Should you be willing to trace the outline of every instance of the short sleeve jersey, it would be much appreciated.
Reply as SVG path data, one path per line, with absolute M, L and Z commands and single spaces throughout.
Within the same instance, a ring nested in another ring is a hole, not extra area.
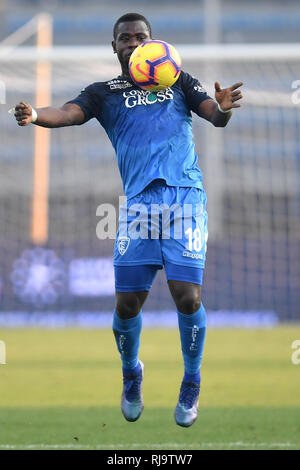
M 81 92 L 78 97 L 68 102 L 78 104 L 85 114 L 85 123 L 92 118 L 96 118 L 105 130 L 114 148 L 117 158 L 125 195 L 130 198 L 138 194 L 155 179 L 164 179 L 169 186 L 192 187 L 203 189 L 202 182 L 202 173 L 198 166 L 193 140 L 191 111 L 198 113 L 199 104 L 203 101 L 210 98 L 197 79 L 182 71 L 178 80 L 173 86 L 165 90 L 156 92 L 145 91 L 138 87 L 126 78 L 121 76 L 106 82 L 97 82 L 90 85 Z

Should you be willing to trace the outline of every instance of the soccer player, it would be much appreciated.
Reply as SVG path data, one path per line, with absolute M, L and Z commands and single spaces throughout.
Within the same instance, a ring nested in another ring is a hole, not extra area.
M 58 108 L 49 107 L 35 110 L 28 104 L 21 102 L 15 107 L 15 117 L 21 127 L 33 122 L 37 125 L 50 128 L 83 124 L 95 117 L 105 129 L 115 150 L 128 204 L 122 207 L 114 253 L 116 303 L 113 320 L 113 331 L 122 362 L 123 384 L 121 408 L 127 421 L 136 421 L 141 415 L 143 408 L 142 384 L 144 365 L 139 359 L 140 336 L 142 327 L 142 309 L 158 269 L 165 268 L 169 289 L 176 306 L 183 358 L 184 372 L 175 413 L 176 424 L 185 427 L 192 425 L 198 415 L 198 399 L 200 391 L 200 370 L 206 331 L 206 314 L 201 299 L 201 290 L 205 260 L 207 233 L 206 196 L 202 183 L 202 175 L 197 163 L 193 140 L 191 111 L 210 122 L 216 127 L 225 127 L 232 114 L 232 109 L 240 107 L 237 101 L 241 99 L 240 82 L 222 90 L 219 82 L 215 82 L 215 100 L 208 96 L 198 80 L 183 70 L 174 86 L 156 94 L 141 90 L 131 80 L 128 69 L 129 58 L 137 46 L 152 38 L 151 26 L 146 18 L 136 13 L 129 13 L 118 19 L 114 26 L 112 47 L 118 58 L 121 68 L 121 75 L 114 79 L 89 85 L 77 97 Z M 158 212 L 150 217 L 155 226 L 149 227 L 148 211 L 141 231 L 144 236 L 137 237 L 130 234 L 137 206 L 150 209 L 159 207 Z M 166 208 L 169 218 L 169 236 L 165 236 L 165 228 L 162 224 Z

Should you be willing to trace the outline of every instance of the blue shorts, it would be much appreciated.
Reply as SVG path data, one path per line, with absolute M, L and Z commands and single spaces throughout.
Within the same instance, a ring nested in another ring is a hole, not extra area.
M 206 195 L 204 190 L 192 187 L 175 187 L 167 186 L 164 180 L 154 180 L 145 190 L 127 201 L 120 209 L 119 226 L 114 252 L 114 267 L 141 266 L 150 265 L 157 270 L 165 266 L 168 275 L 167 266 L 179 266 L 178 271 L 188 273 L 190 268 L 203 271 L 205 264 L 206 249 L 208 233 L 207 228 Z M 118 270 L 115 268 L 116 278 L 116 287 L 121 288 L 121 278 L 118 284 Z
M 117 292 L 129 292 L 150 291 L 151 288 L 158 269 L 162 268 L 159 266 L 149 265 L 137 266 L 115 266 L 115 288 Z M 189 267 L 177 265 L 166 262 L 165 264 L 165 268 L 167 280 L 174 280 L 188 282 L 200 285 L 202 285 L 204 269 L 199 268 Z

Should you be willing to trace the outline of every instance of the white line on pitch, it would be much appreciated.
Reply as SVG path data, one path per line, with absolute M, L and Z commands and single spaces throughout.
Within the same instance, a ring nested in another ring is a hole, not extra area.
M 19 444 L 0 444 L 0 449 L 14 449 L 20 447 L 26 449 L 40 448 L 47 449 L 88 449 L 92 448 L 102 450 L 115 450 L 135 448 L 144 448 L 148 450 L 152 448 L 154 449 L 175 448 L 181 449 L 185 448 L 195 450 L 205 447 L 215 448 L 220 447 L 262 447 L 266 448 L 281 447 L 283 448 L 288 447 L 300 447 L 300 443 L 254 443 L 240 442 L 218 443 L 205 442 L 203 443 L 167 443 L 151 444 L 147 443 L 109 444 L 106 445 L 102 444 L 89 445 L 73 444 L 29 444 L 25 445 Z

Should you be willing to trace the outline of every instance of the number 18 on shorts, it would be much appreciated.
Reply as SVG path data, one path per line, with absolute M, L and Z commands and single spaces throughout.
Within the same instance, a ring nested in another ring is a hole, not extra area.
M 196 188 L 175 188 L 185 192 L 182 203 L 176 193 L 167 199 L 165 192 L 163 200 L 156 203 L 146 198 L 130 201 L 120 208 L 119 230 L 117 236 L 114 255 L 115 265 L 154 264 L 163 265 L 165 260 L 174 264 L 204 268 L 208 234 L 207 227 L 206 196 L 204 191 Z M 169 189 L 174 191 L 174 187 Z M 171 193 L 168 188 L 167 192 Z

